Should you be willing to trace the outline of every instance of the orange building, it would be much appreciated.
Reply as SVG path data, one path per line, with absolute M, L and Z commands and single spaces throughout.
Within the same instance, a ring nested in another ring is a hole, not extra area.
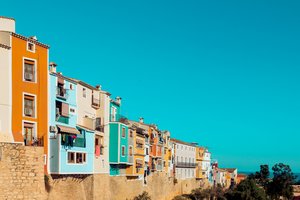
M 44 146 L 45 154 L 47 154 L 48 148 L 47 138 L 48 132 L 48 54 L 49 46 L 45 45 L 38 41 L 36 37 L 26 37 L 15 33 L 15 25 L 14 20 L 2 18 L 0 23 L 4 24 L 5 29 L 0 29 L 0 33 L 1 43 L 3 43 L 11 48 L 11 53 L 5 58 L 10 62 L 6 67 L 11 69 L 11 76 L 7 84 L 7 85 L 11 84 L 11 114 L 11 131 L 14 142 L 22 142 L 26 145 L 33 145 Z

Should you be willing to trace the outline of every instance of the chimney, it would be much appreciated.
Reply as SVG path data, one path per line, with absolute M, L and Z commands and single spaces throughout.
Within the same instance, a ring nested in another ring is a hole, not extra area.
M 144 123 L 144 118 L 142 117 L 140 117 L 139 120 L 140 123 Z
M 56 68 L 57 64 L 53 62 L 50 62 L 49 67 L 50 65 L 50 72 L 52 73 L 56 73 Z
M 116 102 L 121 105 L 121 100 L 122 98 L 118 96 L 116 98 Z
M 96 89 L 101 90 L 101 85 L 96 85 L 96 87 L 95 85 Z

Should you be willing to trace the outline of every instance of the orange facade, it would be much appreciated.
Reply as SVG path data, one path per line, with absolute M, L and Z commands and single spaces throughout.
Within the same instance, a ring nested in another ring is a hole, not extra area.
M 38 145 L 44 146 L 45 154 L 47 154 L 48 144 L 47 145 L 48 125 L 48 47 L 37 42 L 16 34 L 12 34 L 12 101 L 12 131 L 15 142 L 24 142 L 25 125 L 34 127 L 34 131 L 29 138 L 33 138 L 37 141 Z M 30 145 L 31 141 L 29 139 L 26 145 Z M 27 66 L 34 66 L 32 69 Z M 31 109 L 27 109 L 28 106 Z

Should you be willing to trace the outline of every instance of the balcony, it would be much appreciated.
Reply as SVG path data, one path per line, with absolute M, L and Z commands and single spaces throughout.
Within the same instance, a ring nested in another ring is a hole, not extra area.
M 57 98 L 63 99 L 67 99 L 68 96 L 67 91 L 65 88 L 61 87 L 57 87 L 57 93 L 56 94 Z
M 104 126 L 102 125 L 96 125 L 95 128 L 95 130 L 100 132 L 104 133 Z
M 183 162 L 178 162 L 174 164 L 176 165 L 175 166 L 179 168 L 196 168 L 197 167 L 197 163 L 193 163 Z
M 87 128 L 91 130 L 95 130 L 95 120 L 91 118 L 87 117 L 84 117 L 82 122 L 84 123 L 82 125 Z
M 61 145 L 68 147 L 68 146 L 72 147 L 76 147 L 85 148 L 86 146 L 86 139 L 84 138 L 78 138 L 78 137 L 73 140 L 72 141 L 71 143 L 70 140 L 67 138 L 72 136 L 68 135 L 63 136 L 63 133 L 62 136 Z M 62 138 L 65 137 L 64 139 Z
M 120 122 L 126 124 L 127 124 L 128 118 L 124 116 L 119 114 L 113 115 L 111 113 L 110 117 L 110 121 L 113 122 Z
M 100 99 L 98 99 L 93 96 L 92 97 L 92 107 L 96 108 L 96 109 L 100 108 Z
M 69 124 L 69 118 L 68 117 L 60 116 L 55 120 L 58 122 L 66 124 Z

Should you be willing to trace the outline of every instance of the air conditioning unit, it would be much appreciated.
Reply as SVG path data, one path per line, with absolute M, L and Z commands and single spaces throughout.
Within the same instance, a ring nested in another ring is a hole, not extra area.
M 30 116 L 34 115 L 33 114 L 33 109 L 27 108 L 25 108 L 25 115 Z
M 57 127 L 55 126 L 50 126 L 50 132 L 52 133 L 56 133 L 57 131 Z
M 31 81 L 33 80 L 33 74 L 27 73 L 25 73 L 25 79 Z

